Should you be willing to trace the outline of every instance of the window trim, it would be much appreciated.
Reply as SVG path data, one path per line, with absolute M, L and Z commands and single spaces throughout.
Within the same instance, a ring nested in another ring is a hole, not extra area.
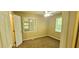
M 35 31 L 35 27 L 36 21 L 35 22 L 36 18 L 32 17 L 21 17 L 23 18 L 23 22 L 22 23 L 24 24 L 24 21 L 26 21 L 26 19 L 32 19 L 33 22 L 31 22 L 35 25 L 32 26 L 34 26 L 33 30 L 27 31 L 24 30 L 24 25 L 21 25 L 23 26 L 23 31 L 24 33 L 29 32 L 34 32 Z
M 62 15 L 59 15 L 55 17 L 55 27 L 54 27 L 55 29 L 54 30 L 56 33 L 61 33 L 62 32 L 62 25 L 61 25 L 61 32 L 58 32 L 56 31 L 56 18 L 62 17 Z M 62 20 L 62 24 L 63 24 L 63 20 Z M 62 18 L 63 19 L 63 18 Z

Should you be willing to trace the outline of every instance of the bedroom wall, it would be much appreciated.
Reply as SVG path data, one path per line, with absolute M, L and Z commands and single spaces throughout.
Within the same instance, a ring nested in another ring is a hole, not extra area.
M 48 36 L 50 36 L 59 40 L 60 40 L 61 33 L 55 32 L 55 30 L 56 18 L 58 16 L 63 16 L 61 15 L 63 14 L 60 13 L 56 14 L 52 16 L 48 19 Z
M 12 41 L 11 43 L 12 39 L 10 28 L 10 23 L 9 12 L 7 11 L 1 11 L 0 14 L 0 24 L 1 36 L 2 47 L 5 48 L 11 48 L 12 46 Z

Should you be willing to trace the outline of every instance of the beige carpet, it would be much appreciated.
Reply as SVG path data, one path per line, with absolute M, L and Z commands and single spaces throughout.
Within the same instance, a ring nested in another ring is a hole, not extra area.
M 58 48 L 59 46 L 60 41 L 50 37 L 40 37 L 42 38 L 38 38 L 33 40 L 27 40 L 22 43 L 18 48 Z

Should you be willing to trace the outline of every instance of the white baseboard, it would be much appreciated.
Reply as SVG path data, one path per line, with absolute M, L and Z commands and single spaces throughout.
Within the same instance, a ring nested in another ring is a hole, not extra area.
M 40 36 L 27 39 L 23 39 L 23 41 L 28 40 L 33 40 L 37 38 L 48 36 L 54 38 L 58 40 L 59 40 L 61 39 L 54 36 L 48 35 L 43 35 L 45 36 Z
M 23 39 L 23 41 L 28 40 L 33 40 L 37 38 L 43 37 L 47 36 L 45 35 L 42 36 L 34 37 L 27 39 Z
M 61 39 L 54 36 L 48 35 L 50 37 L 54 38 L 58 40 L 59 40 Z

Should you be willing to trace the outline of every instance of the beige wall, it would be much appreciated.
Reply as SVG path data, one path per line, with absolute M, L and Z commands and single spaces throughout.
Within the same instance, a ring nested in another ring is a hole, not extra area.
M 11 43 L 12 39 L 11 33 L 10 29 L 11 31 L 10 27 L 10 23 L 9 12 L 7 11 L 1 11 L 0 14 L 0 26 L 1 30 L 0 28 L 1 32 L 1 37 L 2 47 L 4 48 L 8 48 L 12 47 L 12 41 Z
M 35 26 L 35 31 L 32 31 L 28 32 L 30 31 L 24 32 L 23 33 L 23 39 L 25 40 L 32 39 L 40 37 L 47 36 L 47 32 L 46 27 L 47 29 L 46 25 L 46 21 L 44 17 L 40 15 L 32 14 L 25 14 L 15 13 L 17 14 L 21 16 L 22 16 L 22 21 L 23 23 L 24 17 L 31 17 L 35 18 L 34 22 L 35 20 L 37 24 Z M 22 26 L 23 26 L 23 25 L 22 24 Z
M 59 13 L 54 15 L 48 19 L 48 36 L 50 36 L 59 40 L 60 40 L 60 36 L 62 36 L 60 34 L 62 33 L 55 32 L 55 28 L 56 18 L 58 16 L 63 16 L 61 15 L 63 14 Z

